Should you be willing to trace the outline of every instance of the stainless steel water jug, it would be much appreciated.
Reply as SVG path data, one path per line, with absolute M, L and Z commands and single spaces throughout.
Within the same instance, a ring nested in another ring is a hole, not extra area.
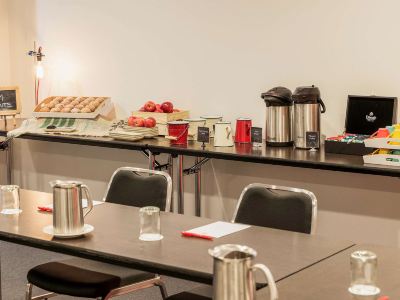
M 56 180 L 56 181 L 49 182 L 53 189 L 53 226 L 55 234 L 78 234 L 83 231 L 84 223 L 84 217 L 93 209 L 93 202 L 88 187 L 80 182 L 76 181 L 66 181 Z M 87 208 L 83 209 L 82 196 L 82 191 L 85 191 L 87 202 Z
M 289 89 L 282 87 L 276 87 L 261 95 L 264 100 L 266 105 L 266 132 L 265 136 L 267 145 L 274 146 L 289 146 L 293 145 L 292 128 L 293 109 L 292 94 Z
M 320 124 L 321 114 L 326 111 L 325 105 L 320 96 L 320 92 L 317 86 L 307 86 L 305 87 L 298 87 L 293 94 L 294 108 L 294 143 L 296 148 L 302 148 L 307 149 L 320 147 L 320 130 L 321 132 Z M 309 135 L 309 140 L 307 144 L 307 132 Z
M 209 254 L 214 258 L 214 269 L 213 290 L 213 300 L 255 300 L 256 285 L 254 271 L 259 270 L 263 272 L 267 280 L 270 291 L 270 299 L 274 300 L 278 299 L 278 294 L 276 285 L 271 272 L 264 264 L 253 264 L 253 260 L 257 254 L 255 250 L 246 246 L 231 244 L 224 244 L 209 250 Z

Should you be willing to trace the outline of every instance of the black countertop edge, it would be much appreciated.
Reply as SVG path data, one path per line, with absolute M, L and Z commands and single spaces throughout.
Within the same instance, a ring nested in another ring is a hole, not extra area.
M 88 138 L 74 136 L 56 135 L 51 135 L 29 134 L 23 134 L 17 138 L 20 138 L 34 140 L 52 142 L 57 142 L 62 143 L 83 145 L 103 147 L 108 148 L 112 148 L 132 150 L 147 150 L 147 144 L 131 142 L 111 140 L 109 141 L 93 138 L 88 139 Z
M 300 160 L 295 160 L 287 158 L 282 158 L 241 154 L 216 152 L 207 150 L 197 149 L 190 149 L 182 147 L 159 146 L 140 142 L 136 142 L 109 140 L 109 141 L 99 139 L 91 138 L 90 139 L 71 136 L 34 134 L 23 134 L 19 138 L 43 141 L 94 146 L 110 148 L 133 150 L 149 150 L 156 153 L 163 153 L 175 155 L 180 155 L 228 160 L 246 162 L 294 167 L 344 172 L 383 176 L 394 177 L 400 177 L 400 169 L 394 169 L 376 166 L 378 167 L 366 165 L 339 164 L 331 162 L 327 162 Z
M 264 156 L 255 156 L 243 154 L 225 153 L 214 152 L 205 150 L 198 150 L 182 148 L 165 147 L 159 146 L 148 145 L 148 149 L 153 152 L 164 153 L 175 155 L 180 155 L 228 160 L 235 161 L 250 162 L 255 163 L 276 165 L 305 168 L 345 172 L 384 176 L 395 177 L 400 177 L 400 169 L 392 169 L 381 167 L 383 168 L 365 165 L 355 165 L 337 164 L 329 162 L 325 162 L 301 160 L 295 160 L 284 158 L 279 158 Z
M 187 269 L 182 269 L 155 263 L 138 260 L 132 258 L 122 257 L 106 253 L 92 251 L 82 248 L 74 247 L 59 243 L 21 236 L 5 232 L 0 232 L 0 240 L 26 246 L 49 251 L 83 258 L 98 261 L 115 265 L 119 265 L 124 267 L 133 268 L 144 271 L 173 277 L 196 282 L 206 284 L 212 284 L 212 275 L 206 273 L 198 272 Z

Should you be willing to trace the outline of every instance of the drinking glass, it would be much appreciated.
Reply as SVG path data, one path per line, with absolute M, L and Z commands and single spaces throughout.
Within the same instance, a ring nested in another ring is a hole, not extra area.
M 350 293 L 356 296 L 362 296 L 366 297 L 371 296 L 367 299 L 372 299 L 380 293 L 380 289 L 376 286 L 377 280 L 377 255 L 370 251 L 363 250 L 359 251 L 352 252 L 350 259 L 351 273 L 351 283 L 349 289 Z
M 21 210 L 20 209 L 19 188 L 19 186 L 15 185 L 2 185 L 0 188 L 1 214 L 18 214 L 23 211 Z
M 143 241 L 155 241 L 160 240 L 164 237 L 161 235 L 160 212 L 160 208 L 152 206 L 142 207 L 139 211 L 140 219 L 140 234 L 139 239 Z

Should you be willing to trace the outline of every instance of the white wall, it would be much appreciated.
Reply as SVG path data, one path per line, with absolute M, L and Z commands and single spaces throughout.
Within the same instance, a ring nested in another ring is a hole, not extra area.
M 149 99 L 161 100 L 172 99 L 178 107 L 190 109 L 193 117 L 204 114 L 223 114 L 228 121 L 240 116 L 250 116 L 256 125 L 263 125 L 264 109 L 260 94 L 273 86 L 282 85 L 293 89 L 297 86 L 313 84 L 319 86 L 328 110 L 323 119 L 323 132 L 329 135 L 340 132 L 343 128 L 347 94 L 355 94 L 396 96 L 400 94 L 399 76 L 400 64 L 399 17 L 400 1 L 351 0 L 347 1 L 288 0 L 284 1 L 260 0 L 249 1 L 241 0 L 169 0 L 165 1 L 149 0 L 84 0 L 8 0 L 10 20 L 11 82 L 20 85 L 23 91 L 23 114 L 28 117 L 33 107 L 32 60 L 24 54 L 36 39 L 44 47 L 45 55 L 46 75 L 41 93 L 42 97 L 59 94 L 82 95 L 110 95 L 122 117 Z M 242 188 L 248 183 L 258 181 L 308 188 L 316 193 L 320 202 L 320 233 L 340 238 L 394 245 L 400 244 L 399 221 L 398 180 L 391 178 L 232 162 L 215 161 L 204 169 L 204 215 L 215 217 L 229 217 Z M 15 181 L 27 188 L 48 190 L 47 181 L 56 177 L 78 177 L 89 183 L 97 197 L 101 196 L 112 170 L 121 165 L 129 164 L 145 166 L 145 159 L 138 153 L 125 151 L 38 142 L 18 141 L 15 148 Z M 191 178 L 187 178 L 187 205 L 192 213 L 193 191 Z

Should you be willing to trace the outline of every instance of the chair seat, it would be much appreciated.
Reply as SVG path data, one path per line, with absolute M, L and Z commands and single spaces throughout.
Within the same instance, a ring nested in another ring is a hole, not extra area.
M 48 291 L 60 294 L 78 297 L 85 297 L 92 298 L 103 297 L 116 288 L 155 278 L 154 274 L 104 263 L 77 258 L 47 263 L 36 266 L 29 271 L 27 277 L 29 283 Z

